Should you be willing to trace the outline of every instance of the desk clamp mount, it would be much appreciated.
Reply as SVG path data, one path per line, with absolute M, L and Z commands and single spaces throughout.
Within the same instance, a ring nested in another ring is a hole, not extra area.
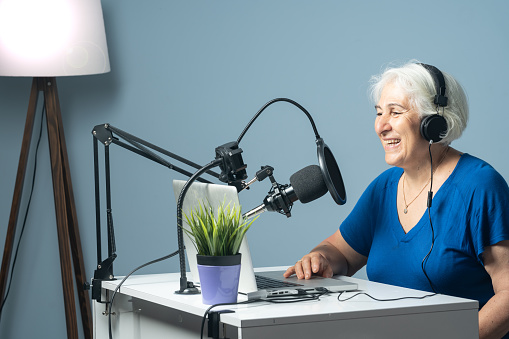
M 208 313 L 208 332 L 207 336 L 208 338 L 219 339 L 230 339 L 225 337 L 221 338 L 219 337 L 220 329 L 220 315 L 223 313 L 234 313 L 234 311 L 232 310 L 219 310 L 221 311 L 209 312 Z

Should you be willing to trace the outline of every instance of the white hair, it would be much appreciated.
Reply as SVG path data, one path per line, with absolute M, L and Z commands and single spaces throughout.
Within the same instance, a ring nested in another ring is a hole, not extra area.
M 371 98 L 375 104 L 379 102 L 383 88 L 390 83 L 398 86 L 407 93 L 410 103 L 422 119 L 428 115 L 437 114 L 437 107 L 434 103 L 434 98 L 437 93 L 433 76 L 429 72 L 426 68 L 414 61 L 412 61 L 402 66 L 387 68 L 382 74 L 371 77 Z M 445 80 L 446 88 L 445 94 L 448 98 L 448 104 L 445 108 L 439 107 L 438 113 L 444 116 L 447 123 L 448 129 L 440 143 L 448 145 L 454 140 L 459 138 L 466 127 L 468 121 L 469 111 L 466 95 L 461 86 L 449 73 L 442 72 Z

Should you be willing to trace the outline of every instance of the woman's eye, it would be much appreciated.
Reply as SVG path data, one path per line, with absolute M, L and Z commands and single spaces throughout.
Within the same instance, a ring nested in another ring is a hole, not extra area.
M 400 112 L 393 111 L 392 110 L 391 115 L 395 116 L 394 115 L 398 116 L 397 115 L 403 114 Z

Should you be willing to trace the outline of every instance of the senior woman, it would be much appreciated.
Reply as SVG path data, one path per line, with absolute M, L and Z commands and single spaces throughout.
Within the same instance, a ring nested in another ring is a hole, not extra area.
M 376 110 L 375 129 L 385 152 L 385 161 L 393 167 L 384 172 L 371 183 L 338 230 L 286 271 L 285 277 L 296 274 L 298 278 L 309 279 L 313 274 L 329 277 L 335 274 L 352 275 L 365 265 L 369 280 L 400 286 L 479 300 L 479 329 L 481 338 L 501 338 L 509 332 L 509 189 L 504 179 L 488 163 L 453 148 L 449 145 L 462 134 L 468 119 L 468 107 L 465 94 L 457 81 L 451 76 L 429 65 L 409 63 L 401 67 L 388 69 L 374 79 L 372 90 Z M 426 117 L 438 118 L 439 137 L 429 137 L 421 126 Z M 440 76 L 445 84 L 445 88 L 439 88 Z

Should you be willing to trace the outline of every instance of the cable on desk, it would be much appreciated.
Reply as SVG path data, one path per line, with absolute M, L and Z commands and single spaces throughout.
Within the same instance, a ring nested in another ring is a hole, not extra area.
M 298 295 L 286 295 L 271 297 L 263 298 L 260 300 L 272 303 L 292 303 L 306 301 L 318 300 L 322 296 L 331 293 L 328 289 L 322 288 L 323 290 L 319 292 L 308 292 L 304 290 Z
M 216 307 L 221 306 L 225 306 L 240 305 L 254 303 L 258 302 L 281 303 L 291 303 L 307 301 L 318 300 L 322 296 L 330 293 L 329 289 L 323 288 L 323 291 L 310 293 L 303 290 L 301 294 L 295 295 L 291 295 L 272 297 L 263 298 L 232 303 L 223 303 L 211 305 L 205 312 L 202 318 L 201 328 L 200 333 L 200 338 L 203 339 L 203 334 L 205 322 L 211 310 Z
M 360 295 L 365 295 L 370 298 L 376 301 L 384 302 L 389 301 L 395 301 L 407 299 L 423 299 L 437 295 L 437 293 L 435 293 L 424 295 L 419 297 L 415 297 L 411 296 L 386 299 L 384 299 L 376 298 L 364 292 L 359 292 L 345 299 L 340 299 L 341 295 L 345 292 L 340 292 L 337 298 L 338 301 L 341 302 L 347 301 L 356 297 Z

